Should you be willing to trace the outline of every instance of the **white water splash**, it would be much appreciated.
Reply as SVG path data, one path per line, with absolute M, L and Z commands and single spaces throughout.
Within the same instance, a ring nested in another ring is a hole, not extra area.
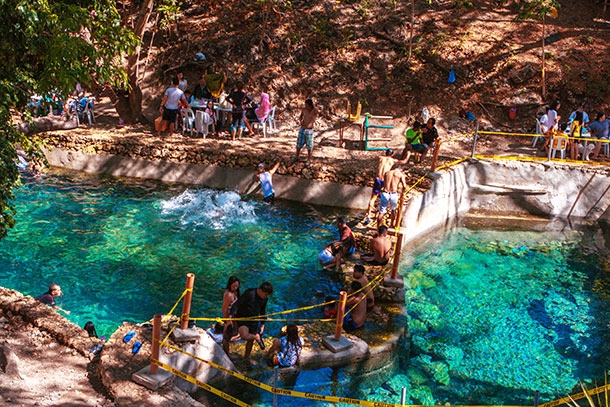
M 254 203 L 242 201 L 240 195 L 233 191 L 195 190 L 187 189 L 180 195 L 167 200 L 161 201 L 162 215 L 169 216 L 179 216 L 181 224 L 186 225 L 203 226 L 218 230 L 223 229 L 234 224 L 256 223 L 257 219 L 255 212 L 255 207 Z

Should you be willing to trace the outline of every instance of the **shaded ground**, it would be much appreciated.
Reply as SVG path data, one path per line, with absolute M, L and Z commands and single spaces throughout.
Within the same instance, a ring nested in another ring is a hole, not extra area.
M 0 311 L 0 345 L 10 348 L 18 358 L 18 369 L 20 377 L 8 374 L 0 368 L 0 405 L 31 406 L 54 406 L 59 407 L 84 406 L 109 407 L 115 405 L 99 392 L 101 388 L 90 367 L 90 360 L 73 350 L 60 344 L 47 333 L 26 322 L 20 317 Z

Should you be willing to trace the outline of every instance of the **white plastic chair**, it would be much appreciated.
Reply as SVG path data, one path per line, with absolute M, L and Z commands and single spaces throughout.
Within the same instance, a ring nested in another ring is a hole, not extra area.
M 182 112 L 184 113 L 183 120 L 183 129 L 182 133 L 184 134 L 187 130 L 190 131 L 190 135 L 192 138 L 193 134 L 193 125 L 196 119 L 195 115 L 192 109 L 186 109 Z
M 92 97 L 88 98 L 87 103 L 85 109 L 85 113 L 87 117 L 90 126 L 95 123 L 95 118 L 93 109 L 95 100 L 97 99 L 95 97 Z
M 270 110 L 266 118 L 263 122 L 263 123 L 258 122 L 254 124 L 259 124 L 262 126 L 264 139 L 265 137 L 266 139 L 268 128 L 270 133 L 274 131 L 275 129 L 275 116 L 276 108 L 274 105 Z
M 556 158 L 557 151 L 561 152 L 560 153 L 561 159 L 565 159 L 565 154 L 568 144 L 568 139 L 564 137 L 559 136 L 559 138 L 556 133 L 553 137 L 551 142 L 549 146 L 550 150 L 551 157 Z
M 537 117 L 536 119 L 536 127 L 535 134 L 539 134 L 542 135 L 542 131 L 540 121 Z M 532 147 L 535 147 L 538 140 L 542 138 L 542 136 L 536 136 L 538 137 L 534 137 L 533 140 Z
M 195 118 L 195 127 L 197 136 L 200 132 L 205 140 L 209 132 L 210 123 L 213 127 L 213 123 L 209 115 L 205 111 L 197 110 Z

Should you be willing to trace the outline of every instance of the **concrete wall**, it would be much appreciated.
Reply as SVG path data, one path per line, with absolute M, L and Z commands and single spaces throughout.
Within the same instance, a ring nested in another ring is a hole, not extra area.
M 99 173 L 117 176 L 153 179 L 169 182 L 177 182 L 214 188 L 236 190 L 241 193 L 251 193 L 258 196 L 262 196 L 258 187 L 258 182 L 253 179 L 254 171 L 237 168 L 228 168 L 216 166 L 206 166 L 199 164 L 147 160 L 114 155 L 93 155 L 56 148 L 45 153 L 51 166 L 82 171 L 92 173 Z M 273 178 L 273 182 L 277 197 L 293 201 L 321 205 L 359 209 L 367 209 L 371 188 L 327 182 L 317 181 L 276 174 Z
M 501 214 L 506 215 L 534 216 L 551 219 L 556 218 L 584 219 L 589 221 L 610 220 L 610 169 L 603 167 L 588 167 L 556 164 L 503 161 L 480 161 L 457 166 L 432 183 L 430 190 L 412 199 L 405 209 L 402 226 L 405 230 L 405 241 L 410 241 L 428 232 L 446 227 L 450 227 L 457 216 L 470 212 L 482 212 L 490 217 Z

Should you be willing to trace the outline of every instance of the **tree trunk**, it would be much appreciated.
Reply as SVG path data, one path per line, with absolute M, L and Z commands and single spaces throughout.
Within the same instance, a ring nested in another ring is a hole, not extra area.
M 148 121 L 142 112 L 142 94 L 137 67 L 139 63 L 142 39 L 148 21 L 153 9 L 154 0 L 146 0 L 142 3 L 134 29 L 134 35 L 139 39 L 139 43 L 133 53 L 128 55 L 126 68 L 128 79 L 128 86 L 125 92 L 114 90 L 111 92 L 110 96 L 115 108 L 121 119 L 127 123 L 147 123 Z
M 415 11 L 414 0 L 411 0 L 411 19 L 410 28 L 409 47 L 408 52 L 407 63 L 409 63 L 411 58 L 412 52 L 413 39 L 414 29 L 414 23 L 415 25 L 414 17 Z
M 546 82 L 545 61 L 545 17 L 543 14 L 542 21 L 542 96 L 543 100 L 546 99 Z
M 68 120 L 65 120 L 64 116 L 48 116 L 35 119 L 31 122 L 23 122 L 17 126 L 17 130 L 22 133 L 27 137 L 38 133 L 59 130 L 67 130 L 77 128 L 78 126 L 75 116 Z

